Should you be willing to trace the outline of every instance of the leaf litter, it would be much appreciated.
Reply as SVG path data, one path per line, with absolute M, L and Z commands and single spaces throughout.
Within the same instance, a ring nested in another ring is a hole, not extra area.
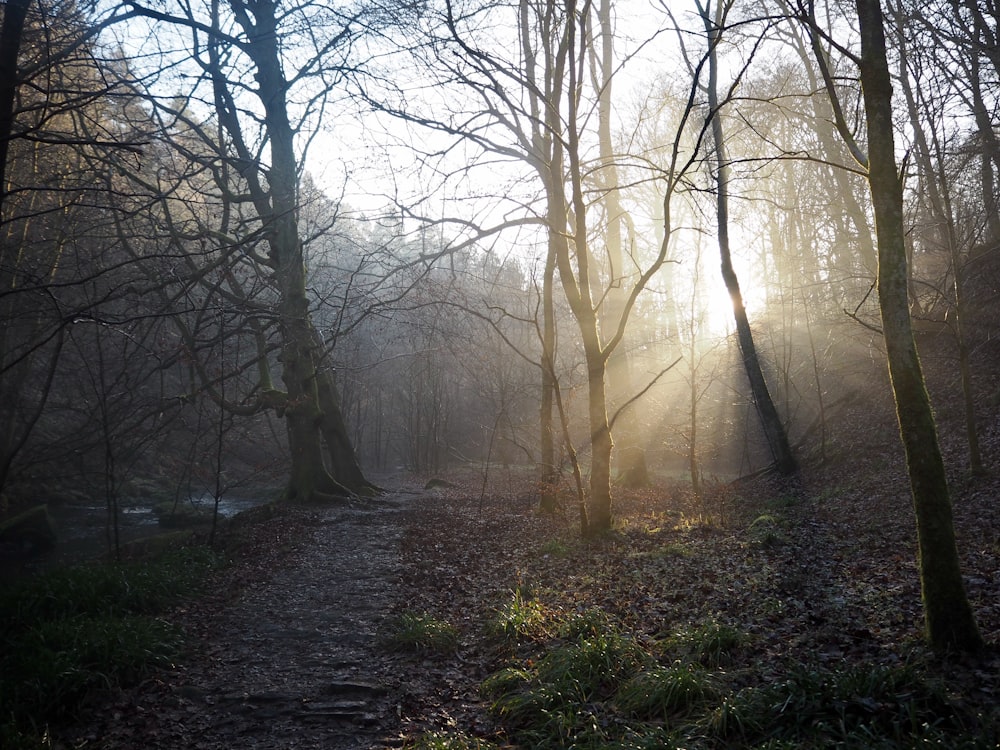
M 552 515 L 538 514 L 536 489 L 527 470 L 494 471 L 485 491 L 478 470 L 450 472 L 430 490 L 425 477 L 410 477 L 402 488 L 373 503 L 343 508 L 288 509 L 235 540 L 235 562 L 219 574 L 211 595 L 179 608 L 174 617 L 187 631 L 191 647 L 185 661 L 137 686 L 96 700 L 77 725 L 55 734 L 54 748 L 366 748 L 405 747 L 430 732 L 458 732 L 504 745 L 509 739 L 479 691 L 484 679 L 519 658 L 530 666 L 539 653 L 532 642 L 503 646 L 489 628 L 517 591 L 554 619 L 601 610 L 652 652 L 692 627 L 715 622 L 743 635 L 738 664 L 726 669 L 732 689 L 778 684 L 800 668 L 847 670 L 855 666 L 912 666 L 944 685 L 953 704 L 995 728 L 1000 684 L 1000 503 L 1000 478 L 953 476 L 956 527 L 968 592 L 989 649 L 976 656 L 934 655 L 924 647 L 913 516 L 905 477 L 900 469 L 892 431 L 871 429 L 871 406 L 844 418 L 856 439 L 848 457 L 808 467 L 794 486 L 766 478 L 714 486 L 701 502 L 678 482 L 665 482 L 638 492 L 616 489 L 614 531 L 596 540 L 581 540 L 572 506 Z M 381 647 L 378 633 L 387 621 L 407 611 L 431 616 L 458 629 L 458 647 L 446 653 L 404 652 Z M 985 430 L 984 449 L 1000 455 L 1000 434 Z

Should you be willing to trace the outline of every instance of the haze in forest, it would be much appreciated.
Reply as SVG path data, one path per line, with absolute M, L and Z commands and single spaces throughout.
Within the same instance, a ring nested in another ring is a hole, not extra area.
M 615 487 L 680 480 L 700 496 L 705 484 L 772 470 L 785 478 L 825 460 L 829 415 L 858 399 L 895 399 L 916 507 L 951 513 L 933 418 L 913 337 L 944 336 L 955 346 L 956 388 L 972 394 L 975 347 L 988 338 L 992 319 L 982 314 L 998 249 L 996 91 L 995 19 L 983 8 L 951 3 L 802 7 L 766 0 L 749 4 L 489 2 L 362 3 L 87 3 L 11 0 L 4 6 L 0 80 L 2 311 L 0 315 L 0 490 L 13 510 L 40 496 L 102 498 L 115 530 L 122 506 L 148 494 L 219 497 L 264 488 L 294 502 L 372 496 L 401 472 L 432 476 L 459 465 L 532 475 L 541 509 L 572 508 L 586 536 L 613 528 Z M 981 470 L 974 397 L 966 400 L 969 469 Z

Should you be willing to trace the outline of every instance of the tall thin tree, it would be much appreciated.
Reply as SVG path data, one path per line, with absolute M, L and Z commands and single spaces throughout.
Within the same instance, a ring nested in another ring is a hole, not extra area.
M 892 104 L 892 81 L 889 70 L 884 22 L 879 0 L 856 0 L 855 8 L 860 32 L 861 54 L 852 58 L 860 74 L 868 148 L 862 150 L 843 114 L 821 44 L 822 34 L 813 14 L 802 17 L 810 31 L 828 93 L 835 104 L 836 125 L 866 175 L 874 209 L 878 258 L 878 291 L 882 330 L 901 439 L 904 448 L 917 528 L 919 569 L 927 639 L 935 649 L 973 651 L 984 645 L 963 582 L 954 529 L 950 494 L 936 424 L 913 335 L 908 290 L 908 269 L 903 208 L 903 185 L 896 160 Z
M 784 425 L 776 409 L 766 382 L 750 325 L 739 281 L 732 262 L 729 227 L 729 167 L 726 152 L 718 92 L 718 50 L 728 11 L 732 6 L 732 0 L 715 2 L 714 10 L 710 0 L 704 3 L 696 0 L 708 40 L 708 81 L 707 90 L 714 156 L 716 163 L 716 214 L 722 276 L 732 302 L 738 340 L 744 367 L 750 384 L 753 400 L 777 470 L 781 475 L 790 476 L 798 471 L 798 463 L 792 451 Z

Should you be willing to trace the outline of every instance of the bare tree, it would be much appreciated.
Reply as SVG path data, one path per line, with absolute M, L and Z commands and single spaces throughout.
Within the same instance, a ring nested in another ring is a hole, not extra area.
M 602 336 L 607 339 L 613 336 L 615 327 L 621 318 L 623 305 L 627 302 L 627 287 L 623 282 L 626 257 L 622 246 L 627 242 L 634 244 L 632 221 L 622 206 L 617 161 L 612 134 L 613 90 L 615 69 L 614 44 L 615 23 L 611 0 L 600 0 L 597 12 L 599 43 L 595 41 L 593 53 L 598 59 L 595 73 L 598 92 L 598 133 L 601 167 L 597 173 L 605 212 L 605 241 L 610 282 L 601 312 Z M 631 487 L 647 486 L 650 481 L 645 452 L 634 408 L 628 408 L 617 418 L 616 441 L 616 459 L 619 483 Z M 608 383 L 610 402 L 614 405 L 624 404 L 634 392 L 631 359 L 624 344 L 613 351 L 608 359 Z
M 764 376 L 737 276 L 732 263 L 729 234 L 729 174 L 718 92 L 718 47 L 731 3 L 717 2 L 713 10 L 710 2 L 697 2 L 708 40 L 708 75 L 707 94 L 716 167 L 716 213 L 722 275 L 732 302 L 739 344 L 745 370 L 749 381 L 754 402 L 778 472 L 786 477 L 798 471 L 798 463 L 793 454 L 784 425 L 775 407 Z
M 980 220 L 970 217 L 960 224 L 954 181 L 949 171 L 948 149 L 955 147 L 946 142 L 948 135 L 942 131 L 948 115 L 942 109 L 950 105 L 953 98 L 947 89 L 954 84 L 929 79 L 939 69 L 933 58 L 910 47 L 914 28 L 924 30 L 923 24 L 910 23 L 901 5 L 889 5 L 894 23 L 896 48 L 899 59 L 899 80 L 911 126 L 915 170 L 917 178 L 916 199 L 921 216 L 914 217 L 914 221 L 929 224 L 923 233 L 915 226 L 915 242 L 927 245 L 927 250 L 945 254 L 947 273 L 951 277 L 950 314 L 945 315 L 956 344 L 960 382 L 962 387 L 966 434 L 970 469 L 975 475 L 985 472 L 980 448 L 972 376 L 970 334 L 968 329 L 969 307 L 965 290 L 967 262 L 984 229 L 988 234 L 991 208 L 986 201 L 987 226 L 980 228 Z M 984 173 L 981 195 L 993 193 L 991 178 Z M 967 168 L 964 164 L 959 168 L 964 172 Z
M 294 499 L 318 499 L 347 494 L 367 494 L 376 489 L 365 477 L 357 461 L 340 404 L 332 369 L 324 361 L 324 348 L 313 322 L 298 218 L 300 161 L 289 98 L 295 87 L 308 93 L 307 82 L 318 86 L 319 93 L 308 94 L 314 104 L 304 113 L 307 118 L 325 99 L 325 88 L 335 81 L 352 41 L 362 29 L 358 13 L 331 9 L 306 21 L 304 14 L 315 7 L 307 4 L 287 13 L 267 0 L 250 4 L 210 2 L 201 6 L 183 5 L 167 10 L 135 3 L 129 5 L 136 13 L 191 37 L 188 64 L 197 68 L 196 95 L 204 91 L 214 110 L 219 136 L 202 139 L 215 148 L 212 172 L 216 188 L 252 213 L 251 222 L 241 227 L 232 246 L 250 252 L 259 239 L 265 252 L 255 256 L 256 265 L 268 273 L 276 296 L 272 310 L 277 326 L 284 391 L 267 385 L 257 393 L 260 405 L 275 409 L 286 418 L 292 470 L 285 496 Z M 289 73 L 285 50 L 294 50 L 301 66 Z M 243 101 L 252 95 L 259 115 L 252 115 Z M 294 35 L 308 26 L 310 33 Z
M 123 295 L 119 291 L 137 272 L 105 244 L 113 210 L 111 198 L 101 190 L 101 180 L 92 167 L 92 159 L 112 152 L 134 154 L 141 145 L 119 126 L 117 111 L 128 103 L 127 92 L 100 73 L 106 63 L 95 40 L 102 23 L 72 5 L 55 9 L 46 2 L 29 3 L 17 0 L 4 6 L 0 45 L 0 426 L 0 489 L 55 447 L 59 419 L 53 417 L 53 401 L 73 365 L 64 366 L 66 330 L 78 316 L 94 316 Z M 45 441 L 33 439 L 39 428 L 46 431 Z
M 914 340 L 908 295 L 908 274 L 903 211 L 903 187 L 896 161 L 892 109 L 892 90 L 882 12 L 878 0 L 856 0 L 856 10 L 860 31 L 861 55 L 851 56 L 860 75 L 867 135 L 867 150 L 858 144 L 840 106 L 832 79 L 825 74 L 826 89 L 834 102 L 838 129 L 867 175 L 874 210 L 878 253 L 878 289 L 883 335 L 902 442 L 904 446 L 917 524 L 918 556 L 927 636 L 934 649 L 978 650 L 983 644 L 964 588 L 953 527 L 951 501 L 934 418 Z M 802 19 L 811 33 L 821 67 L 825 69 L 824 44 L 830 41 L 813 16 L 808 14 Z
M 447 86 L 460 93 L 441 107 L 396 107 L 385 97 L 377 106 L 407 120 L 477 145 L 482 152 L 528 166 L 540 191 L 537 201 L 527 197 L 525 207 L 543 220 L 547 239 L 542 290 L 543 394 L 550 392 L 555 379 L 554 327 L 550 327 L 550 288 L 558 291 L 568 306 L 587 377 L 587 436 L 584 445 L 590 452 L 588 518 L 583 521 L 586 533 L 601 533 L 612 524 L 611 460 L 612 442 L 608 392 L 608 362 L 623 341 L 638 298 L 667 260 L 670 212 L 666 210 L 664 242 L 644 258 L 630 247 L 617 268 L 607 265 L 609 224 L 621 225 L 624 215 L 613 207 L 615 185 L 608 184 L 612 163 L 601 155 L 599 129 L 601 92 L 607 89 L 611 75 L 606 65 L 598 78 L 588 74 L 606 52 L 597 53 L 594 29 L 602 26 L 595 4 L 541 0 L 510 6 L 498 2 L 459 7 L 449 2 L 434 37 L 412 47 L 429 53 L 423 64 Z M 694 159 L 676 148 L 668 164 L 655 175 L 663 183 L 663 202 L 668 204 Z M 549 400 L 543 400 L 543 464 L 549 461 L 544 441 L 552 433 Z M 454 102 L 479 102 L 481 106 L 463 112 Z M 516 31 L 516 46 L 506 45 L 504 35 Z M 608 5 L 601 10 L 607 17 L 613 10 Z M 686 116 L 681 118 L 682 130 L 690 122 Z M 690 112 L 693 95 L 686 101 Z

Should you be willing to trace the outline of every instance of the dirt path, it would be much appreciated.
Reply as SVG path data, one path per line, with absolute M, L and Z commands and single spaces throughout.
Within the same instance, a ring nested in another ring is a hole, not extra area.
M 404 506 L 413 495 L 395 493 L 363 505 L 310 510 L 309 522 L 314 525 L 315 536 L 263 582 L 251 583 L 205 624 L 184 664 L 116 697 L 111 704 L 96 709 L 90 721 L 65 738 L 63 747 L 116 749 L 137 747 L 206 750 L 219 748 L 356 750 L 399 745 L 399 727 L 395 694 L 398 687 L 391 661 L 375 648 L 377 627 L 397 597 Z

